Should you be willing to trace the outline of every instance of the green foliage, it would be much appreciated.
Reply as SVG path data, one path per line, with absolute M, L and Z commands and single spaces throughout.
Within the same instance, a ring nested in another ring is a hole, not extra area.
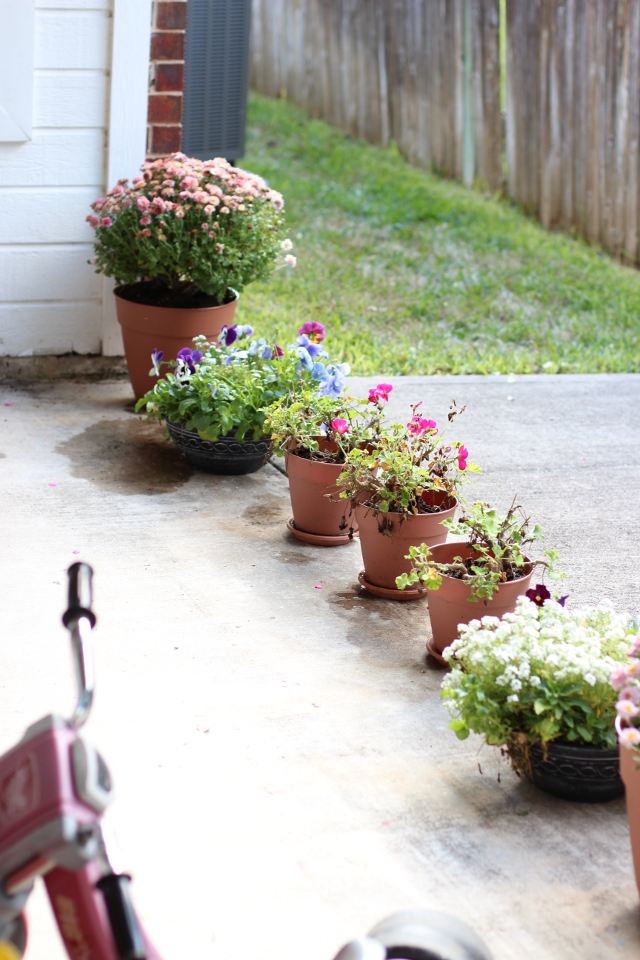
M 369 411 L 367 402 L 345 397 L 323 396 L 312 390 L 299 391 L 295 390 L 274 403 L 266 412 L 266 426 L 275 442 L 275 450 L 283 454 L 294 448 L 304 451 L 313 460 L 336 463 L 343 463 L 348 452 L 368 439 L 380 426 L 381 413 L 376 406 L 373 416 L 365 416 Z
M 118 284 L 134 283 L 140 280 L 153 280 L 159 285 L 186 292 L 200 291 L 215 298 L 221 304 L 228 301 L 231 290 L 241 291 L 251 281 L 268 279 L 280 259 L 284 263 L 283 242 L 288 250 L 291 244 L 283 239 L 282 197 L 268 188 L 262 179 L 219 160 L 204 163 L 176 154 L 168 158 L 145 163 L 142 167 L 143 177 L 135 178 L 131 187 L 125 179 L 92 205 L 96 214 L 87 218 L 96 230 L 94 263 L 97 271 L 114 278 Z
M 307 319 L 316 319 L 330 326 L 342 360 L 350 361 L 355 375 L 491 374 L 640 372 L 640 273 L 615 262 L 598 248 L 563 234 L 549 232 L 507 201 L 476 192 L 411 166 L 396 151 L 384 150 L 353 139 L 308 115 L 290 102 L 272 101 L 252 95 L 249 107 L 246 166 L 264 176 L 286 197 L 288 229 L 296 244 L 300 270 L 277 272 L 269 285 L 253 283 L 242 299 L 243 320 L 284 341 Z
M 455 536 L 465 536 L 467 546 L 474 550 L 474 558 L 469 565 L 458 555 L 451 563 L 438 563 L 432 560 L 428 546 L 410 547 L 411 571 L 398 577 L 396 583 L 399 589 L 421 583 L 428 589 L 436 590 L 441 586 L 443 576 L 456 576 L 471 587 L 470 600 L 475 602 L 492 598 L 501 583 L 520 578 L 526 571 L 541 565 L 551 577 L 558 576 L 553 566 L 559 555 L 553 550 L 545 551 L 546 560 L 530 560 L 526 549 L 543 536 L 538 524 L 529 530 L 530 521 L 521 508 L 513 503 L 506 515 L 501 516 L 489 504 L 476 500 L 458 519 L 452 518 L 443 521 L 443 525 Z
M 419 513 L 423 494 L 432 493 L 440 496 L 440 503 L 433 499 L 434 508 L 443 510 L 451 506 L 468 472 L 479 472 L 478 466 L 466 462 L 466 450 L 460 441 L 448 443 L 443 439 L 445 431 L 438 433 L 436 422 L 420 418 L 416 412 L 419 404 L 412 406 L 413 416 L 408 423 L 380 427 L 364 445 L 351 450 L 347 455 L 343 472 L 339 475 L 340 497 L 350 500 L 353 509 L 359 503 L 365 503 L 381 513 L 399 513 L 406 517 Z M 453 405 L 449 415 L 449 422 L 459 413 Z
M 149 418 L 184 424 L 187 430 L 197 430 L 203 439 L 214 441 L 220 437 L 233 432 L 239 441 L 247 437 L 258 439 L 270 433 L 265 426 L 265 408 L 303 382 L 297 368 L 297 358 L 291 354 L 264 360 L 260 355 L 232 349 L 209 346 L 193 373 L 183 366 L 159 379 L 153 389 L 136 403 L 136 412 L 145 409 Z M 197 337 L 195 343 L 200 349 L 207 346 Z M 229 364 L 223 362 L 230 356 L 234 358 Z

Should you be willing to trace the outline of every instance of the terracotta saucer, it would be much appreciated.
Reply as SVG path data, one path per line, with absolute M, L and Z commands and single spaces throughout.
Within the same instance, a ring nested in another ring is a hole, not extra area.
M 287 529 L 300 541 L 314 545 L 328 547 L 341 545 L 349 543 L 351 539 L 348 534 L 344 534 L 335 536 L 325 535 L 316 535 L 296 528 L 292 517 L 287 522 Z M 357 531 L 353 536 L 357 536 Z
M 369 592 L 374 595 L 384 599 L 406 601 L 420 599 L 426 596 L 426 591 L 420 590 L 410 590 L 412 589 L 402 590 L 383 587 L 370 583 L 366 578 L 364 569 L 358 575 L 359 583 Z
M 437 662 L 446 667 L 450 667 L 450 663 L 441 656 L 440 652 L 436 648 L 433 641 L 433 637 L 431 634 L 426 641 L 426 647 L 428 654 L 434 658 Z

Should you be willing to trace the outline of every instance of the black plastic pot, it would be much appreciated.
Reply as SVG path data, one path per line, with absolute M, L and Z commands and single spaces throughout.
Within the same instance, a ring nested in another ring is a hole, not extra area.
M 273 443 L 270 438 L 238 441 L 233 434 L 222 436 L 215 442 L 201 439 L 197 431 L 186 430 L 183 424 L 176 424 L 166 420 L 165 422 L 172 441 L 188 463 L 195 468 L 209 473 L 227 475 L 243 475 L 257 471 L 265 464 Z
M 547 747 L 547 756 L 545 761 L 543 748 L 539 742 L 530 748 L 531 778 L 534 785 L 541 790 L 563 799 L 587 803 L 604 802 L 624 796 L 624 788 L 619 769 L 619 754 L 617 749 L 608 750 L 561 742 L 548 742 Z

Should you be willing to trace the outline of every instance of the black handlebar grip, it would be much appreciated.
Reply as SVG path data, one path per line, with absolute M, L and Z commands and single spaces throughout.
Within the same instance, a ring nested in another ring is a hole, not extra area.
M 130 877 L 125 874 L 118 875 L 110 874 L 98 881 L 97 886 L 104 895 L 109 920 L 118 953 L 119 960 L 146 960 L 147 956 L 141 929 L 131 899 L 129 887 Z
M 73 564 L 68 570 L 68 608 L 63 617 L 63 623 L 67 628 L 72 621 L 76 621 L 81 617 L 86 617 L 93 627 L 97 619 L 91 609 L 92 601 L 92 585 L 93 569 L 87 564 L 79 562 Z

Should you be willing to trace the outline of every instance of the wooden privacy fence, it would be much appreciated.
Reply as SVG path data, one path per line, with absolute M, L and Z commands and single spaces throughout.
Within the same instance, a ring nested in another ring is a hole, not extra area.
M 576 228 L 584 237 L 601 244 L 617 257 L 635 263 L 640 262 L 638 243 L 639 200 L 640 72 L 640 0 L 507 0 L 507 125 L 508 193 L 514 200 L 536 214 L 546 226 Z
M 477 178 L 493 189 L 501 188 L 503 143 L 499 88 L 499 0 L 276 0 L 253 0 L 251 81 L 254 88 L 271 97 L 286 96 L 351 134 L 385 146 L 393 138 L 407 159 L 471 184 Z
M 640 0 L 506 0 L 506 116 L 500 110 L 500 0 L 253 0 L 251 79 L 253 88 L 270 97 L 285 96 L 351 134 L 385 146 L 392 138 L 410 161 L 471 185 L 476 182 L 492 190 L 502 190 L 549 227 L 572 228 L 625 261 L 639 264 L 640 176 Z

